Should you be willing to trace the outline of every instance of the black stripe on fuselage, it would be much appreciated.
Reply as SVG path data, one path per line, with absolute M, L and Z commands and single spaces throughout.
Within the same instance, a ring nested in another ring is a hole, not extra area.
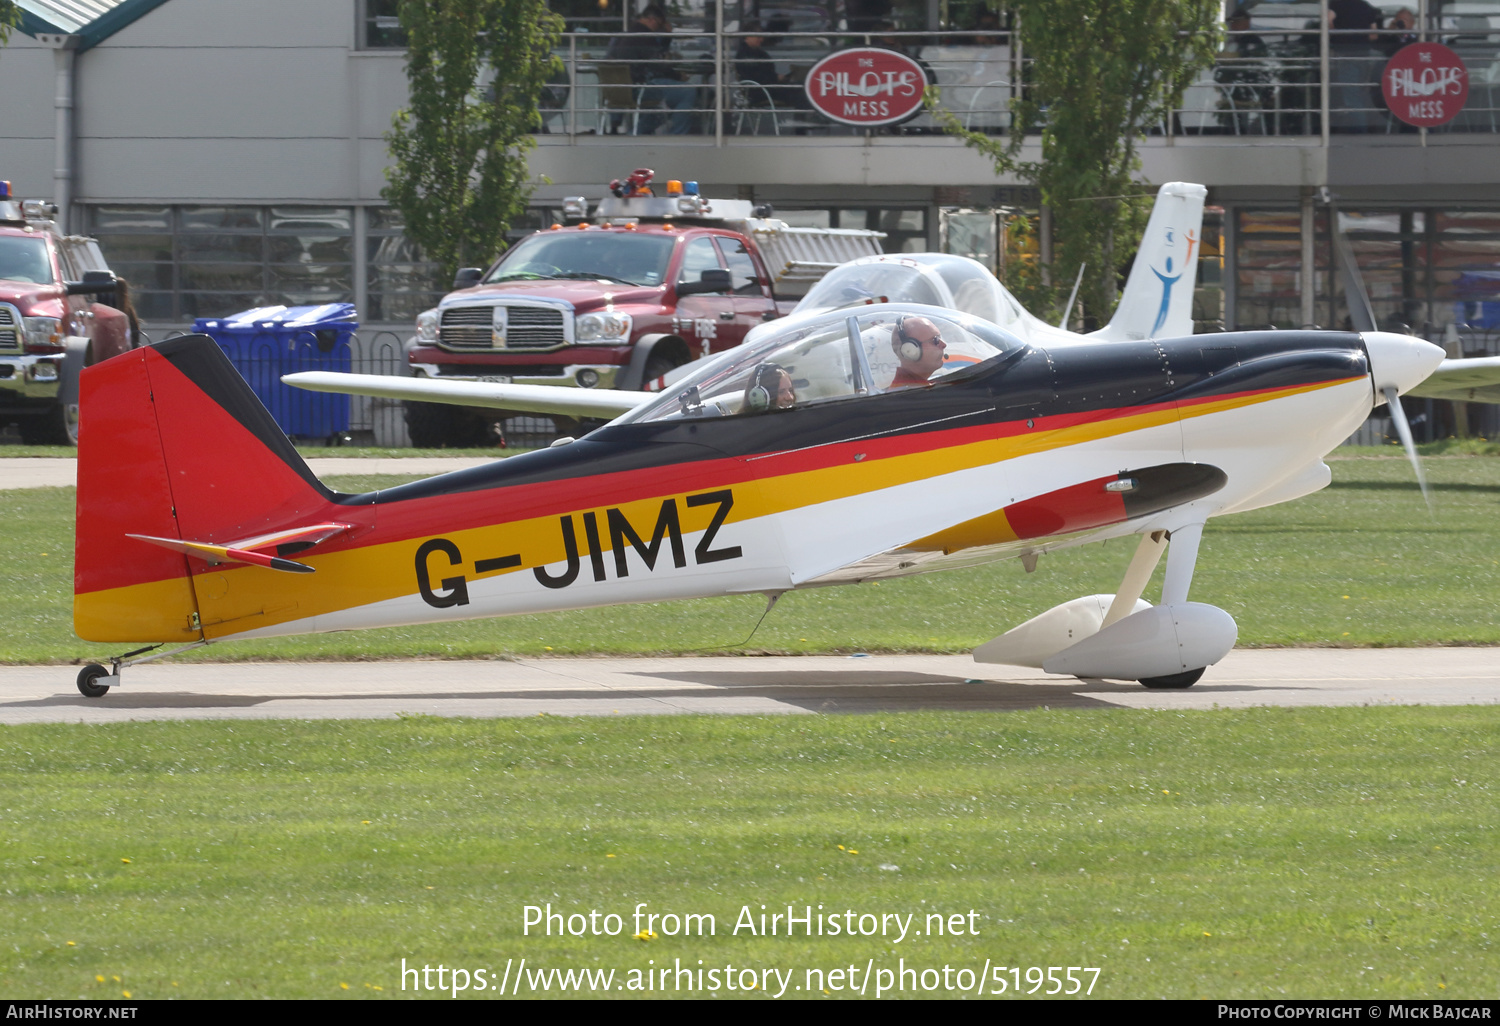
M 335 494 L 319 481 L 246 381 L 213 338 L 204 333 L 174 337 L 152 347 L 172 365 L 323 496 L 332 498 Z
M 870 438 L 910 435 L 1026 420 L 1315 384 L 1367 373 L 1367 360 L 1359 335 L 1350 333 L 1280 331 L 1218 334 L 1133 342 L 1089 342 L 1011 353 L 942 379 L 936 386 L 840 400 L 784 411 L 741 416 L 684 418 L 606 426 L 573 443 L 365 495 L 337 497 L 340 502 L 390 502 L 730 458 L 791 451 Z

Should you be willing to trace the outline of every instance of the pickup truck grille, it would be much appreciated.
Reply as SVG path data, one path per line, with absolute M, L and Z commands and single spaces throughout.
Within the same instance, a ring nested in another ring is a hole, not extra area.
M 14 307 L 7 305 L 0 304 L 0 351 L 19 351 L 21 347 L 20 332 L 21 325 L 19 315 Z
M 543 350 L 556 348 L 567 344 L 567 313 L 559 307 L 502 304 L 506 314 L 505 349 Z M 439 334 L 440 342 L 444 347 L 454 349 L 496 349 L 492 338 L 494 306 L 486 305 L 453 307 L 443 311 Z

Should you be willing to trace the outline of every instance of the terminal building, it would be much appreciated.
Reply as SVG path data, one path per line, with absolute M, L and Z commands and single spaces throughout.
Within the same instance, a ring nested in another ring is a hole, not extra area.
M 0 172 L 19 196 L 54 199 L 71 231 L 97 236 L 113 267 L 133 283 L 136 306 L 153 338 L 190 326 L 193 320 L 268 304 L 356 303 L 366 348 L 395 369 L 413 318 L 447 291 L 380 196 L 387 160 L 384 135 L 406 98 L 405 49 L 393 0 L 17 0 L 23 19 L 0 54 Z M 1331 29 L 1326 2 L 1249 2 L 1225 13 L 1231 32 L 1215 66 L 1198 78 L 1171 119 L 1143 128 L 1141 180 L 1203 182 L 1209 189 L 1196 313 L 1200 330 L 1351 324 L 1336 252 L 1346 242 L 1380 327 L 1407 327 L 1467 356 L 1500 351 L 1500 0 L 1380 2 L 1382 29 Z M 819 59 L 844 47 L 871 45 L 901 50 L 926 67 L 948 107 L 971 129 L 999 135 L 1009 130 L 1008 102 L 1024 78 L 1025 28 L 985 0 L 668 0 L 656 54 L 621 46 L 645 12 L 645 0 L 552 0 L 567 27 L 557 50 L 562 66 L 542 98 L 543 125 L 529 163 L 537 182 L 528 228 L 553 222 L 564 195 L 602 196 L 605 183 L 638 167 L 701 184 L 703 194 L 765 202 L 791 224 L 880 229 L 887 250 L 944 250 L 972 255 L 1003 272 L 1005 219 L 1039 208 L 1035 192 L 938 128 L 929 115 L 874 130 L 838 124 L 809 107 L 799 81 Z M 1393 115 L 1383 95 L 1386 61 L 1411 42 L 1440 43 L 1464 62 L 1468 95 L 1439 125 L 1419 128 Z M 1447 434 L 1457 427 L 1446 404 L 1429 410 L 1424 433 Z M 1469 428 L 1484 431 L 1492 415 L 1472 408 Z

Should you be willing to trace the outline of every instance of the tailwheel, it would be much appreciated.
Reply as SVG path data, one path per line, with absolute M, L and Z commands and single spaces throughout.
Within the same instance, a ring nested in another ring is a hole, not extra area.
M 110 690 L 109 686 L 96 684 L 95 681 L 100 678 L 110 676 L 109 670 L 98 664 L 87 664 L 79 673 L 77 677 L 77 687 L 81 694 L 89 698 L 97 698 L 102 697 Z
M 1204 674 L 1206 667 L 1201 667 L 1196 669 L 1175 674 L 1153 677 L 1143 678 L 1138 682 L 1149 689 L 1186 689 L 1195 684 Z

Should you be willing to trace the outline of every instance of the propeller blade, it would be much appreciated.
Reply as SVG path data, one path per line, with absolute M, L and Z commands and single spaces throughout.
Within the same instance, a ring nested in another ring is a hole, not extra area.
M 1406 417 L 1400 403 L 1395 387 L 1386 387 L 1383 391 L 1391 418 L 1417 478 L 1425 502 L 1432 513 L 1432 506 L 1421 464 Z

